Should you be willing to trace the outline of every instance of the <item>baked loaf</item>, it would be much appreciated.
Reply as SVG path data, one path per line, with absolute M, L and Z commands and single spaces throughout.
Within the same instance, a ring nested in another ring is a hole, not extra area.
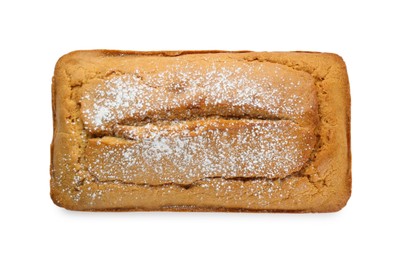
M 52 88 L 54 133 L 51 148 L 51 196 L 55 204 L 73 210 L 101 211 L 108 210 L 230 211 L 329 212 L 340 210 L 346 203 L 351 193 L 350 114 L 350 93 L 345 63 L 336 54 L 295 52 L 286 53 L 203 51 L 181 51 L 145 52 L 94 50 L 73 52 L 61 57 L 56 66 Z

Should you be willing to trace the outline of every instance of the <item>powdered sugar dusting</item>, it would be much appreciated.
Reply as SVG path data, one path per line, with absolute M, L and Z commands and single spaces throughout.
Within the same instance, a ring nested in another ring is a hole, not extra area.
M 143 63 L 144 67 L 133 67 L 131 72 L 84 85 L 81 101 L 81 108 L 84 127 L 91 134 L 106 135 L 104 138 L 90 139 L 85 151 L 88 171 L 100 181 L 115 181 L 139 184 L 162 184 L 167 183 L 188 184 L 208 178 L 282 178 L 300 170 L 306 162 L 314 148 L 315 142 L 314 129 L 296 124 L 316 105 L 312 96 L 314 85 L 313 78 L 302 73 L 294 72 L 288 74 L 284 66 L 268 63 L 236 61 L 238 60 L 185 62 L 179 59 L 166 63 Z
M 186 119 L 195 116 L 221 115 L 226 116 L 246 116 L 260 118 L 280 117 L 285 118 L 300 118 L 311 105 L 309 91 L 302 91 L 311 86 L 313 82 L 301 77 L 285 78 L 281 67 L 273 64 L 236 62 L 234 61 L 221 64 L 214 62 L 203 66 L 190 63 L 175 63 L 162 66 L 155 63 L 155 72 L 143 71 L 139 68 L 135 69 L 133 73 L 114 77 L 87 87 L 81 101 L 85 127 L 92 133 L 108 131 L 115 124 L 125 121 L 137 122 L 148 118 L 159 120 Z
M 277 178 L 286 176 L 300 169 L 307 160 L 314 146 L 314 140 L 306 130 L 299 128 L 293 123 L 289 121 L 245 120 L 217 120 L 203 119 L 189 124 L 177 123 L 164 128 L 147 125 L 124 130 L 125 136 L 135 140 L 129 141 L 117 141 L 108 137 L 98 140 L 91 140 L 87 149 L 88 170 L 101 181 L 120 181 L 134 183 L 156 184 L 167 183 L 189 184 L 197 180 L 214 177 L 235 178 L 240 177 L 244 178 L 257 177 Z

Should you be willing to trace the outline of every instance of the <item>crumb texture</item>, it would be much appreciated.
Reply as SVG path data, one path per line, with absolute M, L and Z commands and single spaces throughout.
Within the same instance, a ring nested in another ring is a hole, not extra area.
M 110 51 L 73 52 L 61 58 L 56 67 L 53 83 L 54 138 L 52 146 L 51 179 L 52 197 L 56 204 L 74 210 L 147 210 L 280 211 L 301 212 L 339 210 L 345 203 L 350 193 L 349 102 L 347 77 L 343 62 L 337 56 L 329 54 L 284 53 L 176 52 L 145 53 L 135 52 L 121 53 Z M 339 106 L 346 105 L 336 111 L 335 102 Z M 341 76 L 334 80 L 332 74 Z

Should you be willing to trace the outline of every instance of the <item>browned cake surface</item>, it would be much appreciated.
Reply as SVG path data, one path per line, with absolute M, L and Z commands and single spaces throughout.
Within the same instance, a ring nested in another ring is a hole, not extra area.
M 51 196 L 56 205 L 75 210 L 157 210 L 192 211 L 263 211 L 318 212 L 337 211 L 345 205 L 351 193 L 350 122 L 350 93 L 345 64 L 339 56 L 325 53 L 209 52 L 126 52 L 100 50 L 73 52 L 62 57 L 57 63 L 53 83 L 54 134 L 51 155 Z

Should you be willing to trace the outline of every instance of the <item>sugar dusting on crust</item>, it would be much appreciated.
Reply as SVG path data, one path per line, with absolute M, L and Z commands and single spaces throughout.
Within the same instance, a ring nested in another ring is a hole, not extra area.
M 275 178 L 284 177 L 301 169 L 314 147 L 314 140 L 309 133 L 292 122 L 286 120 L 274 121 L 245 119 L 239 120 L 220 120 L 202 119 L 190 124 L 178 122 L 162 129 L 151 124 L 140 127 L 132 127 L 122 132 L 133 141 L 127 141 L 115 140 L 108 137 L 90 140 L 87 150 L 88 171 L 102 181 L 120 181 L 132 183 L 141 183 L 156 184 L 169 183 L 188 184 L 201 179 L 213 177 L 236 178 L 244 178 L 259 177 Z
M 107 130 L 114 124 L 130 119 L 134 121 L 143 120 L 147 118 L 166 119 L 178 119 L 200 115 L 214 115 L 247 116 L 260 118 L 275 117 L 301 117 L 306 110 L 310 108 L 308 95 L 287 95 L 287 93 L 299 89 L 301 85 L 312 84 L 303 78 L 283 78 L 282 67 L 278 66 L 274 68 L 265 64 L 250 64 L 240 62 L 217 66 L 214 62 L 208 66 L 198 68 L 193 63 L 170 65 L 158 70 L 158 73 L 148 74 L 137 68 L 133 74 L 126 74 L 107 79 L 86 91 L 81 100 L 85 128 L 94 133 Z
M 254 196 L 260 205 L 269 204 L 268 198 L 272 192 L 281 197 L 287 195 L 279 191 L 277 181 L 269 178 L 281 178 L 298 170 L 303 166 L 314 147 L 316 141 L 312 129 L 301 128 L 294 121 L 303 118 L 305 112 L 313 107 L 309 96 L 297 91 L 313 82 L 308 78 L 299 77 L 296 73 L 287 73 L 285 78 L 282 71 L 285 67 L 267 63 L 224 62 L 214 62 L 202 67 L 189 63 L 185 64 L 173 63 L 167 65 L 153 64 L 155 71 L 146 71 L 134 66 L 132 72 L 100 81 L 94 85 L 84 86 L 80 103 L 84 127 L 91 134 L 117 136 L 90 140 L 85 152 L 87 158 L 83 161 L 85 169 L 95 176 L 105 191 L 115 180 L 124 190 L 132 185 L 142 185 L 166 183 L 188 184 L 193 183 L 201 189 L 209 190 L 214 187 L 217 196 L 224 200 L 236 201 L 236 197 L 242 198 L 243 182 L 238 180 L 228 180 L 224 178 L 251 177 L 267 177 L 260 179 L 250 179 L 243 191 L 252 192 L 247 196 Z M 232 116 L 236 124 L 244 124 L 237 132 L 226 126 L 207 127 L 208 121 L 225 119 Z M 76 196 L 75 200 L 84 199 L 90 201 L 91 206 L 96 201 L 102 200 L 106 193 L 93 188 L 92 190 L 86 190 L 85 197 Z M 159 186 L 161 194 L 168 195 L 171 190 L 176 188 L 172 186 Z M 201 190 L 198 199 L 202 201 L 204 196 Z M 254 200 L 249 206 L 256 205 Z

